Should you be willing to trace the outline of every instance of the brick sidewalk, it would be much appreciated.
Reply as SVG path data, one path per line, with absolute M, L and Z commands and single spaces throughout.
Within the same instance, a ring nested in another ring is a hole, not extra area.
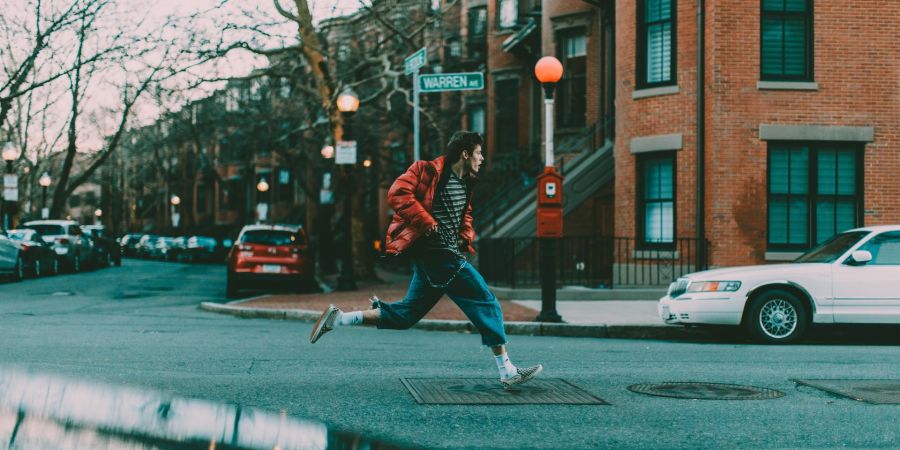
M 339 292 L 303 294 L 284 294 L 267 296 L 240 303 L 240 307 L 276 309 L 296 309 L 322 311 L 332 303 L 347 311 L 368 309 L 370 305 L 369 297 L 376 294 L 383 302 L 392 302 L 401 300 L 405 294 L 408 282 L 401 277 L 393 277 L 390 282 L 378 284 L 366 283 L 359 283 L 359 290 L 348 292 Z M 445 295 L 425 318 L 437 320 L 468 320 L 461 310 Z M 505 321 L 531 321 L 537 316 L 538 311 L 501 299 L 501 306 Z

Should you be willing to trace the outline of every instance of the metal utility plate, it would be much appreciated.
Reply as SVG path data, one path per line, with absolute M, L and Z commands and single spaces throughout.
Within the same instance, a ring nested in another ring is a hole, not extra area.
M 858 380 L 846 379 L 824 380 L 819 379 L 813 380 L 809 380 L 793 379 L 794 382 L 855 400 L 875 404 L 900 404 L 900 380 Z
M 608 405 L 607 402 L 562 379 L 547 378 L 534 380 L 522 385 L 513 387 L 507 390 L 502 387 L 498 380 L 478 378 L 400 378 L 402 382 L 419 404 L 470 405 L 511 404 L 558 404 L 581 405 Z
M 780 398 L 785 394 L 776 390 L 751 386 L 729 384 L 698 382 L 664 382 L 649 384 L 637 384 L 628 386 L 628 390 L 637 393 L 654 396 L 687 399 L 714 400 L 762 400 Z

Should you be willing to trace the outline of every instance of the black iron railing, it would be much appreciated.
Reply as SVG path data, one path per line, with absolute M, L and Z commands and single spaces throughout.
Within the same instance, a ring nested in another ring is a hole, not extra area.
M 683 275 L 708 268 L 697 264 L 697 238 L 678 238 L 669 248 L 649 249 L 641 248 L 633 238 L 608 237 L 565 237 L 558 240 L 557 251 L 557 286 L 583 286 L 593 288 L 603 288 L 636 286 L 663 286 Z M 536 287 L 540 285 L 540 246 L 537 238 L 497 238 L 478 240 L 478 269 L 491 285 L 515 287 Z M 707 241 L 707 254 L 710 247 Z

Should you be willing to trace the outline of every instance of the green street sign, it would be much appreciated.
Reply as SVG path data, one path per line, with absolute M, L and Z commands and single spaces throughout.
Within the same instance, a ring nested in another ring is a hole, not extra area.
M 436 92 L 449 91 L 472 90 L 479 90 L 484 89 L 484 77 L 482 72 L 469 72 L 465 73 L 448 73 L 419 75 L 419 86 L 421 92 Z
M 406 75 L 411 74 L 426 64 L 426 51 L 425 46 L 411 55 L 405 58 L 404 63 L 404 70 Z

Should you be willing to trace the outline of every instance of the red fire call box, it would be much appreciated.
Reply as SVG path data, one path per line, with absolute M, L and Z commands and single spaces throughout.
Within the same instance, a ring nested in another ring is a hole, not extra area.
M 563 179 L 562 175 L 556 172 L 554 167 L 545 167 L 544 172 L 538 176 L 537 183 L 538 190 L 537 201 L 537 237 L 563 237 Z

